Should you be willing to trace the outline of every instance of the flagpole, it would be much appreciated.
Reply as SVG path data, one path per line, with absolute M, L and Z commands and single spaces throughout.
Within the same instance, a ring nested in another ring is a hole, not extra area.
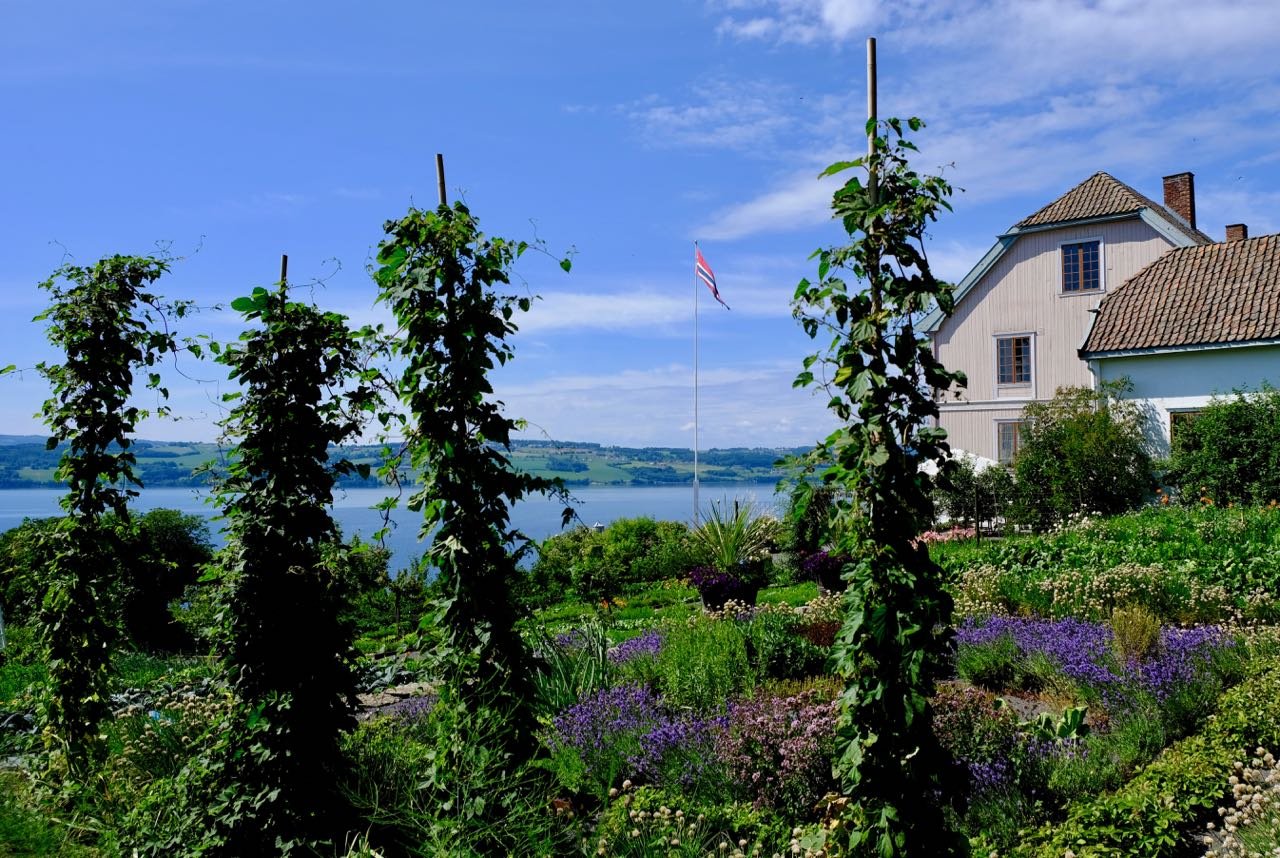
M 693 520 L 694 527 L 698 526 L 699 514 L 699 387 L 698 298 L 699 280 L 697 272 L 697 253 L 698 245 L 695 239 L 694 289 L 693 293 L 694 303 L 694 413 L 693 448 Z

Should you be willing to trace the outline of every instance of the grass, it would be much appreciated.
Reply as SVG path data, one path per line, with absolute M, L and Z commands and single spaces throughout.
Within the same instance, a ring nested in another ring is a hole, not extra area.
M 66 856 L 70 858 L 96 858 L 116 853 L 85 846 L 74 841 L 70 830 L 31 806 L 30 785 L 27 778 L 18 772 L 0 772 L 0 858 L 38 858 L 42 856 Z

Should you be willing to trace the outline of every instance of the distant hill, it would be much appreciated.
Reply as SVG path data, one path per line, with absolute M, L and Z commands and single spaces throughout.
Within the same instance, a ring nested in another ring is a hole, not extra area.
M 47 436 L 37 435 L 0 435 L 0 446 L 16 445 L 21 444 L 37 444 L 44 445 Z
M 597 443 L 542 440 L 515 440 L 511 459 L 518 468 L 535 475 L 560 478 L 570 485 L 646 485 L 691 483 L 693 478 L 693 450 L 662 447 L 638 448 L 605 446 Z M 153 487 L 182 487 L 207 485 L 209 474 L 195 470 L 211 463 L 214 471 L 223 460 L 219 448 L 211 443 L 138 440 L 132 447 L 143 484 Z M 782 474 L 773 464 L 785 455 L 804 453 L 807 448 L 730 448 L 699 451 L 699 480 L 708 483 L 776 481 Z M 44 436 L 0 435 L 0 488 L 58 487 L 53 477 L 62 449 L 46 450 Z M 350 447 L 341 452 L 354 461 L 375 466 L 380 463 L 381 447 L 376 445 Z M 344 485 L 380 486 L 377 476 L 364 481 L 355 476 L 344 481 Z

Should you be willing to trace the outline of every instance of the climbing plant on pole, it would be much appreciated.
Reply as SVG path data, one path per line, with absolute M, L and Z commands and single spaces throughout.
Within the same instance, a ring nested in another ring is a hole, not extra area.
M 49 322 L 47 338 L 65 354 L 63 363 L 39 363 L 36 368 L 51 384 L 53 396 L 44 402 L 41 413 L 51 433 L 48 448 L 67 443 L 55 476 L 69 487 L 61 505 L 67 516 L 50 533 L 52 563 L 45 571 L 47 587 L 39 620 L 40 634 L 48 653 L 49 693 L 44 710 L 44 738 L 52 769 L 74 783 L 83 783 L 103 758 L 99 725 L 109 714 L 108 666 L 115 635 L 108 597 L 118 567 L 118 527 L 129 522 L 128 500 L 141 484 L 134 471 L 135 459 L 130 447 L 135 426 L 149 413 L 131 402 L 135 373 L 153 365 L 176 348 L 174 335 L 168 330 L 167 317 L 185 315 L 188 304 L 165 305 L 148 288 L 168 269 L 165 260 L 112 255 L 86 267 L 65 264 L 40 286 L 51 295 L 51 305 L 36 319 Z M 167 397 L 157 373 L 149 371 L 146 386 Z
M 918 175 L 906 160 L 915 147 L 904 138 L 903 123 L 894 119 L 867 125 L 875 143 L 867 157 L 830 166 L 823 176 L 864 168 L 871 180 L 856 175 L 834 194 L 833 209 L 851 238 L 847 245 L 818 250 L 818 282 L 801 281 L 795 292 L 793 311 L 810 337 L 830 337 L 826 350 L 807 357 L 796 386 L 822 386 L 842 426 L 816 448 L 813 461 L 826 463 L 821 479 L 841 490 L 840 513 L 846 520 L 840 550 L 852 558 L 844 571 L 846 617 L 834 648 L 834 663 L 846 686 L 839 700 L 835 772 L 840 782 L 844 845 L 854 855 L 929 856 L 965 854 L 964 840 L 946 826 L 942 800 L 956 793 L 949 781 L 953 766 L 933 735 L 929 699 L 950 647 L 952 600 L 943 588 L 943 572 L 915 538 L 928 523 L 931 478 L 920 466 L 930 463 L 946 469 L 945 431 L 931 425 L 939 410 L 932 393 L 964 382 L 963 375 L 943 368 L 915 324 L 932 303 L 950 313 L 952 289 L 931 275 L 923 244 L 926 228 L 948 204 L 951 187 L 941 177 Z M 917 118 L 906 123 L 913 132 L 923 125 Z
M 392 310 L 399 328 L 392 350 L 404 367 L 394 384 L 409 417 L 402 425 L 411 466 L 423 481 L 407 505 L 423 514 L 422 535 L 431 539 L 426 559 L 437 571 L 438 600 L 424 623 L 440 630 L 444 639 L 436 655 L 448 692 L 471 716 L 486 710 L 501 713 L 501 732 L 492 738 L 514 764 L 530 756 L 535 746 L 531 665 L 527 647 L 514 627 L 519 613 L 511 593 L 519 559 L 530 543 L 509 524 L 510 506 L 531 492 L 565 493 L 561 483 L 516 471 L 509 458 L 511 432 L 517 427 L 494 398 L 488 373 L 513 358 L 514 314 L 529 309 L 531 299 L 503 293 L 511 266 L 529 245 L 484 235 L 465 204 L 441 205 L 434 211 L 411 209 L 405 217 L 387 222 L 374 273 L 382 302 Z
M 344 459 L 331 460 L 331 449 L 355 438 L 375 397 L 358 379 L 364 371 L 361 338 L 347 328 L 344 317 L 292 300 L 283 281 L 274 292 L 261 288 L 231 303 L 254 326 L 218 356 L 242 389 L 222 429 L 238 446 L 216 491 L 230 525 L 224 572 L 228 580 L 229 641 L 226 662 L 236 701 L 222 759 L 214 762 L 223 786 L 209 809 L 215 822 L 208 850 L 223 855 L 276 854 L 326 839 L 342 821 L 337 790 L 340 734 L 354 725 L 353 629 L 338 616 L 348 597 L 338 562 L 341 538 L 328 510 L 338 475 L 365 470 Z

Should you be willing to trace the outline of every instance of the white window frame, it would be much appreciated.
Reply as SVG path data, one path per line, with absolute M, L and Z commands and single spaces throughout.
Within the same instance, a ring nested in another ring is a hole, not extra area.
M 1035 331 L 1023 331 L 994 334 L 992 338 L 993 358 L 993 371 L 992 375 L 993 389 L 999 397 L 1003 392 L 1018 393 L 1030 392 L 1030 398 L 1035 398 L 1036 380 L 1036 356 L 1037 352 Z M 1000 362 L 999 345 L 1001 340 L 1024 338 L 1028 338 L 1030 354 L 1029 358 L 1030 380 L 1025 382 L 1000 383 Z
M 994 444 L 995 460 L 1001 465 L 1011 465 L 1020 447 L 1020 437 L 1015 442 L 1014 455 L 1008 460 L 1001 458 L 1002 451 L 1000 434 L 1002 426 L 1022 426 L 1026 421 L 1022 418 L 998 418 L 993 421 Z
M 1059 241 L 1056 262 L 1057 268 L 1058 296 L 1063 297 L 1095 296 L 1106 293 L 1106 278 L 1105 243 L 1101 235 L 1079 237 Z M 1098 242 L 1099 289 L 1093 290 L 1086 290 L 1066 291 L 1065 286 L 1063 267 L 1063 257 L 1065 245 L 1077 245 L 1092 242 Z

